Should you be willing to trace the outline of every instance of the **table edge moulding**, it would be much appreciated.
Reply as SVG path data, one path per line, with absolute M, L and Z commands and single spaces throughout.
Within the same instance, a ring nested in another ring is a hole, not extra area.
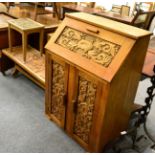
M 121 132 L 127 129 L 128 123 L 132 109 L 136 92 L 140 78 L 145 56 L 147 50 L 151 32 L 118 22 L 85 13 L 72 13 L 66 14 L 65 18 L 56 31 L 49 40 L 45 47 L 46 51 L 45 53 L 46 63 L 45 76 L 46 80 L 45 93 L 45 112 L 47 116 L 59 126 L 64 129 L 66 133 L 78 142 L 85 149 L 90 152 L 102 152 L 107 144 L 119 136 Z

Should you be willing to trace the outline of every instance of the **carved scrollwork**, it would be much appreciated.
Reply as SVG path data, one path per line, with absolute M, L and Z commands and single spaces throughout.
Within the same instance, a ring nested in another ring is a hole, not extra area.
M 98 37 L 92 36 L 83 32 L 67 27 L 65 27 L 65 28 L 60 36 L 57 40 L 56 43 L 76 53 L 78 53 L 84 57 L 104 66 L 104 67 L 108 67 L 111 62 L 120 49 L 120 45 L 115 44 L 105 40 Z
M 64 111 L 65 109 L 63 104 L 63 100 L 65 92 L 64 87 L 64 67 L 61 65 L 53 61 L 52 70 L 52 75 L 53 73 L 52 78 L 53 76 L 52 81 L 52 98 L 51 113 L 60 121 L 62 121 L 64 118 Z
M 89 134 L 91 129 L 93 116 L 94 106 L 95 99 L 97 86 L 93 83 L 84 79 L 85 78 L 80 77 L 79 80 L 78 94 L 77 111 L 75 118 L 74 127 L 74 134 L 81 138 L 84 142 L 88 143 L 89 141 Z

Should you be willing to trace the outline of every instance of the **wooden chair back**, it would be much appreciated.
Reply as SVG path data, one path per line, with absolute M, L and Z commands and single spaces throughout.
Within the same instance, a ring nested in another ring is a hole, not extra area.
M 144 29 L 148 30 L 152 20 L 155 15 L 155 11 L 151 11 L 143 12 L 141 11 L 137 13 L 134 18 L 131 24 L 131 25 Z
M 132 14 L 133 17 L 136 13 L 137 15 L 137 12 L 141 11 L 139 10 L 144 11 L 153 11 L 154 9 L 154 3 L 152 2 L 135 2 L 134 7 Z
M 79 5 L 90 8 L 94 8 L 95 6 L 95 2 L 80 2 Z
M 71 4 L 75 5 L 73 4 L 77 5 L 77 2 L 53 2 L 54 4 L 54 9 L 58 17 L 58 19 L 62 19 L 62 15 L 63 17 L 62 12 L 63 12 L 62 9 L 64 5 L 73 5 Z
M 126 5 L 114 5 L 113 3 L 111 11 L 117 13 L 118 13 L 123 16 L 129 16 L 130 11 L 130 7 Z
M 121 7 L 122 6 L 118 5 L 113 4 L 112 7 L 111 12 L 119 13 L 120 15 L 121 11 Z
M 126 5 L 122 5 L 121 8 L 121 15 L 124 16 L 129 16 L 130 11 L 130 7 Z

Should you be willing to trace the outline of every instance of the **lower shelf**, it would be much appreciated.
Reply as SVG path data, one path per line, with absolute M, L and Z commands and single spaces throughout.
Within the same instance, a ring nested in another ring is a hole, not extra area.
M 35 79 L 36 79 L 36 82 L 38 85 L 38 81 L 44 88 L 45 84 L 45 55 L 40 56 L 40 52 L 33 48 L 29 46 L 28 48 L 27 46 L 27 58 L 26 62 L 23 61 L 23 57 L 22 46 L 16 46 L 18 47 L 13 47 L 11 53 L 9 49 L 10 48 L 4 49 L 2 50 L 3 54 L 10 58 L 12 60 L 23 70 L 23 74 L 27 73 L 26 77 L 28 74 L 30 76 L 28 76 L 31 80 L 32 78 Z M 30 77 L 31 75 L 33 77 L 31 78 Z M 33 81 L 35 82 L 34 80 Z

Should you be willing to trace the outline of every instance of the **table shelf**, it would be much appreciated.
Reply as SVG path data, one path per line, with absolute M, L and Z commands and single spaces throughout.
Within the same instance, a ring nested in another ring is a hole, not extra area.
M 23 59 L 23 57 L 22 46 L 17 46 L 12 48 L 12 52 L 10 52 L 9 48 L 5 49 L 2 50 L 3 54 L 5 55 L 15 62 L 16 65 L 17 63 L 18 68 L 23 69 L 24 72 L 21 73 L 26 74 L 27 74 L 35 79 L 37 84 L 39 82 L 44 88 L 45 84 L 45 58 L 44 53 L 41 57 L 40 54 L 40 52 L 30 46 L 27 47 L 27 59 L 26 63 Z

